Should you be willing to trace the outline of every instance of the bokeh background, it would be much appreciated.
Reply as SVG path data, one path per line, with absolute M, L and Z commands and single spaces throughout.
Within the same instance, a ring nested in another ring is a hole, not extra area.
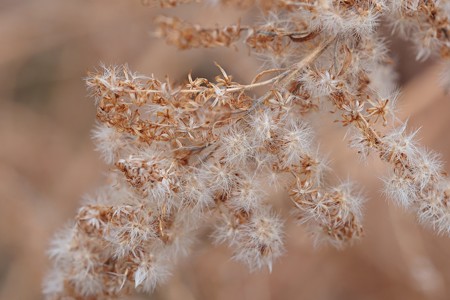
M 217 61 L 239 80 L 248 82 L 261 66 L 245 49 L 199 50 L 180 52 L 152 36 L 154 17 L 159 13 L 178 15 L 203 24 L 228 24 L 241 18 L 244 22 L 258 20 L 252 12 L 210 7 L 204 8 L 200 5 L 184 6 L 168 11 L 139 0 L 84 0 L 72 1 L 50 0 L 0 0 L 0 300 L 42 299 L 41 283 L 49 263 L 45 254 L 51 235 L 74 215 L 84 193 L 92 192 L 102 184 L 107 167 L 101 161 L 90 138 L 95 118 L 94 108 L 85 89 L 83 78 L 101 62 L 108 64 L 129 64 L 132 70 L 161 77 L 167 74 L 174 80 L 181 80 L 191 70 L 198 76 L 210 77 L 217 72 L 212 61 Z M 358 244 L 341 252 L 329 247 L 315 248 L 304 229 L 286 221 L 286 255 L 275 264 L 272 274 L 267 271 L 249 273 L 245 267 L 230 260 L 230 252 L 226 247 L 212 246 L 208 240 L 209 230 L 200 233 L 199 242 L 190 257 L 181 261 L 168 283 L 159 287 L 153 295 L 135 295 L 129 299 L 259 299 L 367 300 L 378 299 L 450 299 L 450 238 L 437 236 L 417 224 L 414 217 L 391 204 L 384 198 L 379 178 L 386 172 L 386 166 L 374 160 L 367 163 L 358 162 L 355 153 L 346 147 L 345 132 L 334 124 L 332 116 L 315 123 L 321 147 L 331 160 L 331 164 L 338 176 L 357 179 L 368 198 L 365 208 L 365 238 Z M 403 118 L 409 118 L 412 129 L 422 127 L 420 134 L 422 144 L 441 153 L 445 162 L 450 162 L 450 101 L 439 87 L 440 65 L 431 61 L 420 64 L 415 62 L 411 46 L 393 37 L 390 41 L 399 76 L 399 85 L 404 91 L 400 100 L 400 111 Z M 283 194 L 274 195 L 278 210 L 287 215 L 289 203 Z

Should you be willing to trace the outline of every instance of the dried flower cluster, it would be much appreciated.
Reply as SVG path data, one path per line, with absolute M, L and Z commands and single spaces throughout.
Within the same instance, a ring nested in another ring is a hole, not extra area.
M 99 124 L 93 135 L 106 162 L 112 166 L 110 182 L 80 209 L 74 221 L 54 239 L 50 252 L 54 267 L 46 282 L 45 293 L 49 299 L 110 299 L 129 293 L 136 289 L 150 292 L 167 277 L 176 257 L 187 253 L 199 227 L 211 222 L 215 224 L 214 241 L 228 244 L 233 250 L 234 258 L 247 264 L 250 269 L 271 268 L 273 261 L 283 253 L 283 222 L 271 207 L 264 185 L 268 183 L 285 189 L 291 197 L 293 210 L 300 224 L 305 224 L 317 242 L 328 242 L 337 247 L 342 247 L 363 236 L 361 205 L 364 201 L 355 186 L 347 182 L 332 187 L 325 178 L 329 168 L 314 142 L 314 134 L 305 116 L 320 110 L 332 111 L 341 125 L 349 128 L 350 144 L 363 158 L 372 153 L 391 166 L 392 174 L 384 180 L 387 197 L 417 213 L 420 221 L 442 233 L 450 234 L 450 185 L 437 155 L 418 145 L 414 136 L 394 115 L 397 93 L 393 87 L 392 64 L 378 29 L 380 23 L 390 24 L 394 30 L 417 45 L 417 57 L 422 60 L 434 53 L 446 59 L 449 55 L 449 1 L 415 0 L 273 0 L 246 3 L 246 7 L 259 6 L 270 12 L 266 24 L 246 26 L 239 24 L 211 29 L 189 24 L 177 18 L 160 17 L 158 34 L 179 48 L 231 46 L 241 38 L 251 50 L 272 63 L 248 84 L 237 83 L 221 66 L 217 65 L 219 75 L 213 80 L 188 76 L 184 84 L 178 85 L 133 73 L 126 67 L 105 67 L 89 76 L 87 83 L 95 102 Z M 187 2 L 174 0 L 160 5 L 171 6 Z

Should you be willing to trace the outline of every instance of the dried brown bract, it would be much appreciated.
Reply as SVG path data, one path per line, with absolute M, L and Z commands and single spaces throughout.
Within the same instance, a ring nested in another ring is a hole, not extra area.
M 197 48 L 204 47 L 202 48 L 220 47 L 222 46 L 229 47 L 240 38 L 241 33 L 244 29 L 238 24 L 221 28 L 218 27 L 214 28 L 204 28 L 199 25 L 193 25 L 181 20 L 178 18 L 160 16 L 156 20 L 159 29 L 156 34 L 165 38 L 168 43 L 182 49 Z

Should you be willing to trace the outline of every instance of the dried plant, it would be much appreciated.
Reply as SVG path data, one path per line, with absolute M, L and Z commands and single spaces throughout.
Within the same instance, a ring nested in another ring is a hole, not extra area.
M 392 173 L 384 180 L 387 197 L 416 213 L 420 222 L 444 234 L 450 234 L 450 186 L 438 155 L 418 145 L 415 137 L 394 114 L 397 95 L 393 66 L 379 29 L 381 23 L 390 25 L 393 30 L 416 45 L 418 59 L 425 59 L 433 54 L 448 60 L 450 52 L 449 25 L 450 2 L 426 0 L 269 0 L 250 1 L 238 3 L 229 0 L 222 4 L 261 8 L 267 14 L 265 23 L 258 25 L 235 25 L 211 28 L 190 24 L 177 18 L 161 17 L 157 19 L 159 35 L 178 48 L 233 46 L 240 39 L 253 51 L 266 60 L 265 67 L 249 84 L 236 83 L 223 67 L 217 65 L 218 75 L 213 81 L 188 75 L 185 83 L 178 85 L 133 73 L 126 67 L 104 67 L 88 76 L 87 85 L 95 101 L 99 123 L 93 136 L 105 161 L 112 166 L 110 182 L 80 208 L 74 221 L 53 240 L 50 252 L 54 267 L 45 284 L 45 293 L 49 299 L 108 299 L 131 293 L 134 289 L 150 292 L 167 277 L 176 258 L 187 253 L 199 226 L 215 223 L 214 242 L 227 244 L 234 250 L 234 258 L 248 265 L 250 269 L 272 268 L 273 261 L 283 253 L 283 221 L 272 209 L 264 186 L 268 183 L 284 188 L 290 196 L 298 223 L 306 225 L 317 242 L 328 242 L 340 249 L 363 235 L 361 206 L 363 199 L 355 186 L 347 181 L 332 187 L 327 179 L 329 168 L 314 142 L 314 134 L 307 117 L 319 111 L 330 111 L 340 124 L 349 128 L 349 143 L 364 159 L 372 153 L 391 167 Z M 162 1 L 161 6 L 175 6 L 189 1 Z

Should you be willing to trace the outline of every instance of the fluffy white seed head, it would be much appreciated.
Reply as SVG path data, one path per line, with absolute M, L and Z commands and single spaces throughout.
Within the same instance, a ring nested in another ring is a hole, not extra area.
M 72 246 L 72 241 L 74 241 L 76 237 L 76 228 L 72 225 L 67 225 L 64 229 L 57 233 L 51 242 L 50 248 L 48 252 L 49 257 L 57 263 L 68 259 L 70 255 L 70 251 Z
M 358 154 L 361 161 L 367 163 L 368 161 L 367 159 L 371 151 L 372 150 L 370 141 L 368 140 L 366 136 L 361 133 L 360 131 L 352 130 L 347 134 L 351 136 L 350 137 L 349 146 L 357 151 Z
M 389 151 L 383 154 L 384 159 L 390 162 L 397 160 L 401 161 L 403 156 L 405 155 L 409 158 L 416 157 L 418 151 L 415 139 L 418 131 L 408 134 L 406 132 L 406 122 L 403 125 L 393 130 L 381 139 L 386 144 Z
M 168 267 L 168 262 L 161 258 L 156 257 L 153 255 L 148 255 L 146 258 L 142 259 L 134 274 L 134 283 L 136 288 L 145 292 L 148 293 L 152 292 L 159 283 L 163 282 L 167 279 L 170 274 Z
M 241 209 L 247 212 L 251 211 L 258 208 L 261 204 L 264 196 L 264 192 L 262 186 L 263 183 L 256 178 L 256 174 L 244 174 L 238 179 L 238 183 L 231 193 L 230 203 L 232 207 L 237 210 Z
M 318 192 L 317 190 L 309 191 L 308 187 L 298 188 L 294 191 L 294 202 L 298 207 L 299 223 L 307 225 L 314 239 L 316 244 L 329 243 L 337 248 L 341 248 L 362 236 L 362 228 L 360 223 L 362 218 L 361 205 L 364 200 L 360 193 L 356 192 L 352 184 L 348 183 L 344 183 L 339 186 L 327 192 Z
M 274 120 L 274 117 L 272 112 L 268 110 L 263 110 L 265 111 L 258 112 L 251 116 L 250 120 L 248 121 L 248 125 L 250 129 L 249 135 L 252 140 L 252 146 L 256 148 L 262 146 L 264 142 L 272 139 L 274 130 L 277 130 L 277 125 Z
M 349 214 L 353 214 L 358 219 L 362 218 L 362 209 L 361 211 L 362 206 L 365 201 L 365 199 L 361 191 L 356 189 L 355 183 L 348 181 L 342 183 L 336 188 L 332 189 L 332 193 L 338 194 L 342 202 L 341 207 L 341 215 L 342 219 L 348 219 Z
M 357 10 L 349 10 L 345 13 L 339 8 L 339 4 L 335 5 L 330 1 L 328 1 L 327 9 L 321 10 L 319 14 L 312 19 L 311 26 L 312 29 L 323 30 L 333 35 L 341 34 L 348 37 L 349 36 L 357 35 L 363 37 L 372 34 L 377 26 L 380 15 L 378 11 L 374 6 L 370 8 L 361 15 Z
M 394 202 L 403 207 L 409 207 L 416 202 L 418 197 L 417 194 L 417 188 L 416 186 L 410 177 L 400 176 L 394 173 L 390 177 L 384 180 L 384 192 L 388 199 L 392 199 Z
M 426 191 L 421 194 L 422 198 L 417 209 L 419 221 L 426 226 L 430 227 L 437 232 L 443 234 L 450 234 L 450 212 L 448 206 L 450 195 L 448 187 L 448 183 L 443 183 L 443 188 L 447 187 L 446 191 L 441 189 Z
M 206 163 L 198 170 L 197 175 L 199 180 L 204 183 L 205 187 L 213 194 L 217 192 L 222 192 L 229 193 L 234 185 L 236 181 L 235 170 L 230 166 L 225 164 L 219 163 Z
M 283 253 L 282 230 L 282 223 L 275 215 L 267 214 L 257 215 L 251 217 L 251 221 L 243 226 L 239 232 L 238 241 L 235 245 L 234 258 L 239 261 L 243 262 L 248 265 L 251 270 L 259 269 L 263 267 L 268 267 L 271 272 L 273 261 Z
M 301 75 L 298 80 L 303 86 L 306 92 L 307 92 L 314 98 L 326 97 L 336 90 L 344 83 L 338 79 L 328 71 L 320 72 L 314 69 L 307 68 Z
M 96 142 L 96 150 L 100 152 L 102 157 L 107 164 L 113 164 L 117 159 L 120 151 L 126 148 L 126 143 L 125 139 L 124 134 L 119 132 L 115 129 L 106 125 L 102 124 L 98 124 L 96 128 L 93 130 L 92 135 L 93 138 Z
M 254 149 L 251 144 L 250 138 L 248 133 L 241 129 L 232 128 L 232 129 L 222 135 L 220 141 L 222 149 L 224 153 L 224 161 L 231 164 L 238 165 L 242 165 L 247 160 L 253 156 Z
M 182 202 L 184 206 L 191 208 L 198 211 L 200 213 L 206 210 L 214 205 L 213 194 L 210 188 L 203 182 L 198 178 L 196 173 L 192 173 L 186 180 L 185 184 L 183 184 L 181 193 L 180 197 Z
M 294 120 L 290 121 L 284 126 L 277 131 L 280 145 L 281 143 L 281 150 L 279 153 L 279 157 L 282 167 L 288 167 L 297 164 L 302 160 L 302 156 L 309 154 L 311 152 L 313 136 L 310 127 L 305 123 Z
M 418 148 L 415 156 L 410 159 L 411 163 L 411 175 L 415 184 L 418 186 L 419 190 L 423 190 L 425 188 L 429 185 L 441 180 L 443 172 L 441 157 L 437 153 L 427 150 L 423 148 Z
M 47 275 L 44 280 L 43 287 L 43 293 L 46 297 L 46 299 L 53 300 L 58 298 L 54 295 L 62 294 L 64 293 L 64 289 L 65 287 L 64 283 L 65 279 L 65 273 L 59 268 L 54 267 Z
M 259 207 L 259 209 L 246 213 L 236 212 L 236 215 L 223 216 L 222 222 L 217 226 L 213 236 L 216 243 L 227 243 L 233 250 L 233 258 L 246 264 L 252 270 L 256 270 L 267 266 L 271 272 L 273 261 L 281 255 L 284 251 L 283 242 L 282 224 L 281 220 L 266 207 Z

